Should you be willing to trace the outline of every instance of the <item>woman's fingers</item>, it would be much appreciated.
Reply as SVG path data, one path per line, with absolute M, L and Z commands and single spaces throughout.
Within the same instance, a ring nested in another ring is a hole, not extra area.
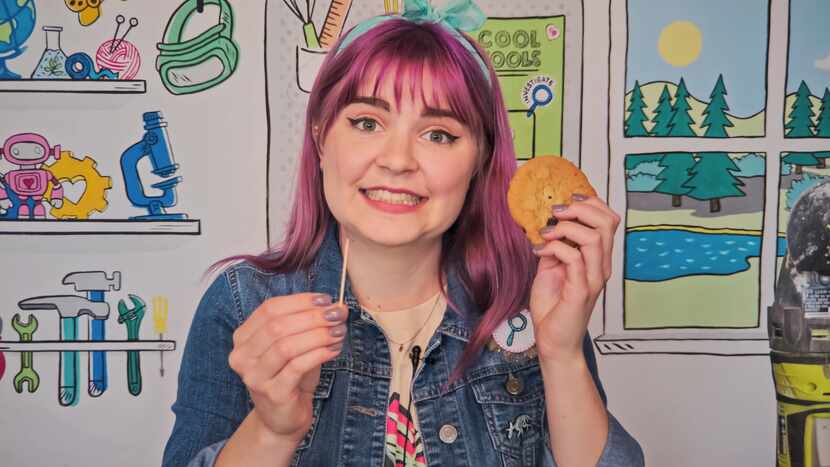
M 240 345 L 250 338 L 268 322 L 278 317 L 311 309 L 326 309 L 332 305 L 332 297 L 326 294 L 310 293 L 301 293 L 291 295 L 272 297 L 263 302 L 233 333 L 234 346 Z M 286 320 L 280 318 L 281 322 Z
M 622 219 L 599 198 L 592 196 L 580 201 L 575 201 L 562 210 L 554 211 L 553 215 L 559 220 L 574 220 L 597 230 L 601 236 L 603 256 L 602 264 L 605 281 L 611 276 L 611 264 L 614 235 Z
M 574 221 L 563 221 L 556 225 L 552 230 L 541 233 L 543 239 L 547 241 L 568 240 L 577 246 L 576 253 L 580 254 L 584 263 L 587 283 L 592 294 L 600 291 L 604 285 L 606 280 L 603 262 L 604 258 L 603 243 L 600 233 L 596 230 Z
M 314 390 L 314 387 L 304 387 L 303 381 L 308 374 L 313 371 L 318 371 L 322 364 L 331 359 L 339 353 L 340 349 L 331 347 L 321 347 L 305 353 L 295 358 L 288 362 L 283 371 L 278 374 L 268 382 L 269 387 L 272 388 L 272 397 L 276 400 L 284 400 L 291 392 L 294 388 L 298 388 L 302 392 L 310 392 Z
M 565 285 L 562 292 L 569 295 L 579 300 L 586 300 L 589 294 L 586 267 L 582 255 L 578 249 L 569 245 L 562 240 L 553 240 L 546 243 L 543 248 L 534 252 L 541 257 L 554 256 L 565 265 Z
M 285 337 L 305 332 L 319 327 L 324 328 L 335 326 L 346 320 L 348 312 L 345 305 L 331 305 L 327 308 L 318 307 L 304 310 L 275 318 L 261 324 L 260 328 L 254 331 L 248 339 L 239 343 L 239 350 L 245 358 L 255 358 L 260 356 L 275 342 Z
M 284 337 L 276 341 L 258 358 L 250 358 L 241 362 L 239 369 L 234 368 L 242 377 L 244 382 L 252 391 L 261 392 L 269 391 L 270 381 L 285 371 L 291 371 L 296 368 L 296 364 L 291 363 L 294 359 L 302 358 L 305 354 L 317 352 L 322 349 L 330 357 L 337 354 L 331 347 L 341 344 L 347 331 L 345 323 L 332 327 L 318 327 L 308 331 Z M 296 386 L 289 386 L 284 389 L 289 391 L 294 390 Z

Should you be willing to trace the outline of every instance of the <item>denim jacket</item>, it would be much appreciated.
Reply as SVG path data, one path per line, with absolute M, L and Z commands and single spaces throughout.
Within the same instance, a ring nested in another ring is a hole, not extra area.
M 447 271 L 447 289 L 450 299 L 471 318 L 469 322 L 448 307 L 443 319 L 424 352 L 424 360 L 413 379 L 412 400 L 417 412 L 426 458 L 429 466 L 556 466 L 549 445 L 543 382 L 538 359 L 506 360 L 502 353 L 484 350 L 476 362 L 451 387 L 444 387 L 468 340 L 480 314 L 465 292 L 455 272 Z M 267 273 L 245 262 L 226 269 L 206 291 L 196 311 L 184 351 L 179 377 L 177 399 L 172 408 L 177 418 L 163 455 L 163 466 L 212 466 L 221 448 L 253 407 L 247 389 L 228 363 L 233 331 L 268 297 L 313 291 L 337 297 L 342 260 L 335 227 L 331 227 L 310 269 L 287 274 Z M 323 365 L 312 403 L 313 425 L 296 449 L 292 466 L 383 466 L 386 418 L 391 370 L 388 343 L 375 321 L 359 307 L 347 280 L 345 298 L 349 308 L 348 329 L 341 354 Z M 608 439 L 598 466 L 643 466 L 642 448 L 609 413 Z M 586 337 L 583 348 L 590 370 L 604 402 L 606 398 L 600 382 L 590 338 Z M 510 373 L 522 382 L 522 391 L 507 392 L 505 384 Z

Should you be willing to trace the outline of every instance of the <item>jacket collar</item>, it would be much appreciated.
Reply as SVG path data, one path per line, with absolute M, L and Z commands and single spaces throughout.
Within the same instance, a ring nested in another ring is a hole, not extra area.
M 339 299 L 340 277 L 343 261 L 339 240 L 339 224 L 331 219 L 321 247 L 307 273 L 309 289 L 314 291 L 328 294 L 333 297 L 335 301 Z M 477 308 L 469 297 L 457 272 L 457 265 L 452 265 L 447 272 L 447 290 L 449 298 L 459 309 L 461 315 L 449 306 L 437 331 L 467 343 L 480 318 Z M 364 315 L 356 298 L 352 291 L 351 284 L 347 276 L 345 286 L 344 301 L 352 312 L 360 313 L 361 319 L 368 319 L 368 314 Z

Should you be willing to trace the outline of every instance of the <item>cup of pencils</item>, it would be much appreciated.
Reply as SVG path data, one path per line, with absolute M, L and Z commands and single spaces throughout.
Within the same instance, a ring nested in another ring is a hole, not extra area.
M 296 46 L 297 73 L 297 80 L 298 86 L 303 92 L 310 93 L 312 85 L 328 50 L 333 46 L 343 32 L 345 23 L 353 0 L 331 0 L 329 7 L 323 20 L 319 35 L 313 21 L 314 10 L 316 2 L 306 1 L 304 5 L 296 0 L 285 0 L 285 4 L 292 14 L 302 23 L 303 43 Z

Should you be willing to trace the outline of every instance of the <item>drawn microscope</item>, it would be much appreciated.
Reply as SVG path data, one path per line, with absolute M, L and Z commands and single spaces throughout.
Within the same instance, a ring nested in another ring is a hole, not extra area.
M 19 167 L 0 176 L 0 214 L 10 209 L 16 209 L 16 217 L 25 219 L 34 218 L 46 219 L 46 211 L 42 201 L 47 192 L 51 183 L 50 204 L 59 209 L 63 203 L 63 189 L 61 184 L 53 174 L 40 166 L 52 155 L 56 160 L 60 158 L 61 149 L 59 144 L 51 148 L 45 137 L 32 133 L 21 133 L 8 138 L 0 149 L 0 159 L 4 158 Z
M 173 159 L 173 153 L 166 127 L 167 124 L 160 111 L 144 112 L 143 117 L 145 133 L 141 140 L 129 147 L 122 155 L 120 161 L 128 198 L 134 206 L 148 209 L 150 214 L 130 217 L 135 220 L 179 220 L 188 218 L 186 214 L 178 213 L 167 213 L 165 209 L 177 205 L 176 186 L 182 181 L 182 177 L 172 175 L 178 170 L 179 166 Z M 143 157 L 148 157 L 152 167 L 152 174 L 166 179 L 150 186 L 161 191 L 161 195 L 151 196 L 146 194 L 138 170 L 138 163 Z
M 805 191 L 792 209 L 787 228 L 787 251 L 777 279 L 774 304 L 768 310 L 768 327 L 773 375 L 777 396 L 777 467 L 821 467 L 830 465 L 830 182 L 825 182 Z

